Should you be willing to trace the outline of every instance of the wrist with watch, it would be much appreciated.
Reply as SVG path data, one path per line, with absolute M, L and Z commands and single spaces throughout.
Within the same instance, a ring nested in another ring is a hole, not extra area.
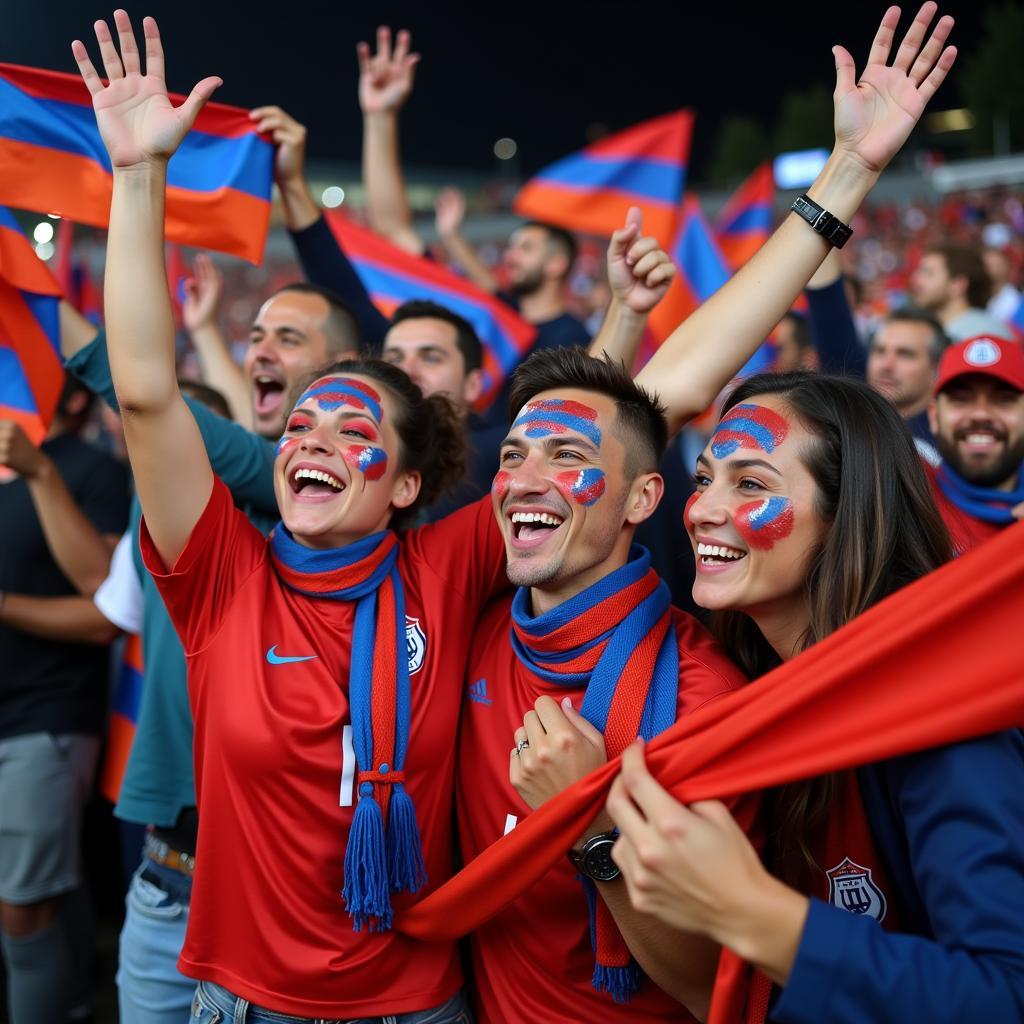
M 621 872 L 611 856 L 612 850 L 618 838 L 618 831 L 600 833 L 589 838 L 579 850 L 571 849 L 567 852 L 569 860 L 580 874 L 596 882 L 610 882 L 619 877 Z
M 790 209 L 803 219 L 834 248 L 841 249 L 853 234 L 852 229 L 805 194 L 797 197 Z

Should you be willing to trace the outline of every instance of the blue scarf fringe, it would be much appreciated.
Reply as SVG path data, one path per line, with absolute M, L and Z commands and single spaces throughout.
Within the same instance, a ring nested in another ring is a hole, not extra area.
M 1009 525 L 1015 522 L 1012 512 L 1013 508 L 1024 501 L 1024 463 L 1018 472 L 1018 483 L 1014 490 L 1006 491 L 971 484 L 956 473 L 944 460 L 937 469 L 936 478 L 943 493 L 956 507 L 969 516 L 998 525 Z

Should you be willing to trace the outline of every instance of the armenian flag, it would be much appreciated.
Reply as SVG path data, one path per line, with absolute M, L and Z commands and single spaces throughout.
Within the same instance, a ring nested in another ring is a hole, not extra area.
M 70 221 L 61 218 L 56 229 L 56 249 L 53 261 L 53 270 L 64 296 L 71 305 L 98 328 L 102 325 L 102 296 L 91 276 L 84 260 L 75 256 L 73 244 L 74 238 L 74 224 Z
M 755 170 L 739 187 L 719 213 L 715 226 L 720 249 L 733 270 L 737 269 L 751 257 L 769 237 L 772 229 L 772 209 L 774 197 L 774 177 L 771 163 L 767 162 Z
M 108 222 L 112 183 L 111 166 L 96 123 L 89 92 L 78 75 L 0 63 L 0 202 L 44 213 L 55 212 L 80 223 L 106 228 Z M 165 230 L 170 241 L 217 250 L 260 263 L 269 223 L 273 159 L 273 144 L 257 134 L 246 110 L 209 102 L 169 163 Z M 185 97 L 171 95 L 172 103 L 179 104 Z
M 684 109 L 649 120 L 603 139 L 545 168 L 523 186 L 513 205 L 517 214 L 574 230 L 608 236 L 622 226 L 629 206 L 641 208 L 646 231 L 666 246 L 672 237 L 686 176 L 695 113 Z
M 407 253 L 370 231 L 355 224 L 343 214 L 327 210 L 325 216 L 328 224 L 352 264 L 375 305 L 388 317 L 398 305 L 413 299 L 427 299 L 444 306 L 469 321 L 476 331 L 484 348 L 484 388 L 479 405 L 483 409 L 493 400 L 505 378 L 512 372 L 533 344 L 537 330 L 503 302 L 434 261 Z
M 135 735 L 143 683 L 143 668 L 141 638 L 136 634 L 129 634 L 126 639 L 121 668 L 115 686 L 113 701 L 108 721 L 108 730 L 105 756 L 100 775 L 99 788 L 102 795 L 112 803 L 117 804 L 127 762 Z
M 46 266 L 38 257 L 12 215 L 6 208 L 0 207 L 0 416 L 18 423 L 33 443 L 39 444 L 45 436 L 59 399 L 64 377 L 60 352 L 59 311 L 60 287 Z

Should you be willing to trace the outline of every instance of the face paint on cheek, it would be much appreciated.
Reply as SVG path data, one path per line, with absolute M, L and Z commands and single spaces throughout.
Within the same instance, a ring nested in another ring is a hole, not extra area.
M 606 484 L 605 475 L 600 469 L 590 468 L 577 471 L 559 473 L 555 475 L 555 480 L 560 490 L 568 494 L 576 503 L 588 508 L 596 503 L 604 493 Z
M 526 437 L 537 438 L 569 433 L 577 433 L 588 439 L 595 447 L 600 448 L 602 434 L 596 423 L 597 411 L 587 405 L 569 400 L 548 399 L 528 403 L 512 425 L 512 430 L 524 426 Z
M 772 497 L 763 500 L 749 503 L 738 508 L 734 520 L 738 532 L 751 548 L 766 551 L 774 547 L 775 543 L 789 536 L 794 527 L 794 509 L 788 498 Z
M 715 458 L 722 459 L 741 448 L 759 450 L 770 454 L 784 441 L 789 431 L 789 423 L 784 417 L 769 408 L 751 403 L 745 403 L 733 407 L 720 422 L 711 439 L 711 450 Z
M 388 457 L 385 450 L 367 445 L 350 445 L 343 451 L 343 458 L 350 467 L 362 473 L 368 481 L 376 481 L 381 479 L 386 471 Z
M 501 470 L 494 477 L 491 490 L 492 494 L 499 502 L 503 501 L 507 494 L 509 489 L 511 479 L 510 475 L 507 471 Z
M 691 508 L 698 498 L 700 493 L 694 492 L 687 501 L 684 507 L 683 520 L 683 528 L 687 530 L 693 526 L 690 516 L 690 512 Z
M 275 460 L 288 452 L 293 448 L 298 445 L 301 439 L 297 436 L 289 437 L 285 436 L 279 440 L 275 448 Z

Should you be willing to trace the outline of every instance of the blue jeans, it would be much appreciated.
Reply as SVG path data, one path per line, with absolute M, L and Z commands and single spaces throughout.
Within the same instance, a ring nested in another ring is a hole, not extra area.
M 472 1017 L 461 992 L 442 1005 L 431 1009 L 404 1014 L 379 1017 L 354 1019 L 346 1021 L 322 1018 L 301 1018 L 278 1013 L 255 1006 L 231 993 L 222 987 L 209 982 L 200 982 L 193 1001 L 190 1024 L 315 1024 L 366 1024 L 472 1024 Z
M 192 884 L 191 878 L 145 858 L 133 877 L 126 899 L 126 916 L 120 939 L 119 964 L 116 980 L 119 994 L 120 1021 L 124 1024 L 183 1024 L 191 1010 L 195 982 L 178 972 L 177 962 L 185 937 Z

